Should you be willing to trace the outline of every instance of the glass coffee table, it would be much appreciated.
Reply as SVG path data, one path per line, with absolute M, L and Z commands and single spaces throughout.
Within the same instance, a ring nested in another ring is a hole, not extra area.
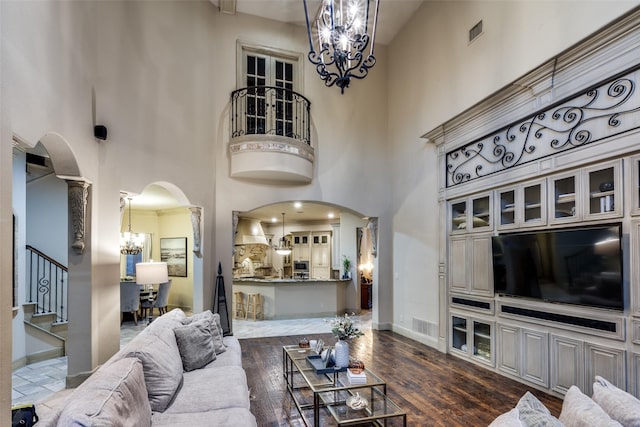
M 306 426 L 320 426 L 320 409 L 326 409 L 339 425 L 373 424 L 382 426 L 393 425 L 401 425 L 406 427 L 406 412 L 402 411 L 397 405 L 386 396 L 387 387 L 386 382 L 365 367 L 366 382 L 355 384 L 350 383 L 345 370 L 326 369 L 319 373 L 309 361 L 306 356 L 317 356 L 316 352 L 310 349 L 303 349 L 296 345 L 283 347 L 283 374 L 286 379 L 288 390 Z M 346 403 L 349 398 L 358 395 L 367 401 L 368 405 L 361 409 L 352 409 Z M 305 411 L 313 409 L 313 423 L 309 422 L 305 416 Z

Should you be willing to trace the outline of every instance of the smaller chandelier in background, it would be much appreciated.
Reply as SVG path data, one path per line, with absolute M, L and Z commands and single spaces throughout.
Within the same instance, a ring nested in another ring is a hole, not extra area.
M 122 233 L 120 241 L 120 253 L 124 255 L 136 255 L 142 252 L 144 241 L 144 236 L 136 233 L 132 233 L 131 228 L 131 199 L 129 196 L 128 201 L 129 206 L 128 209 L 128 232 Z
M 368 75 L 369 69 L 375 65 L 374 46 L 379 4 L 379 0 L 322 0 L 322 4 L 315 19 L 310 21 L 307 5 L 307 0 L 304 1 L 307 29 L 310 47 L 308 57 L 311 63 L 315 65 L 318 73 L 328 87 L 335 85 L 340 87 L 342 95 L 352 78 L 363 79 Z M 365 52 L 369 47 L 369 53 Z

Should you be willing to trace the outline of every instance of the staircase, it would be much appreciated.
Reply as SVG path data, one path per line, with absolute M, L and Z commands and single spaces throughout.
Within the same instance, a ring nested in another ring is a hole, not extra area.
M 26 337 L 26 364 L 58 357 L 64 356 L 68 322 L 67 315 L 67 267 L 38 250 L 28 245 L 27 248 L 26 303 L 23 304 L 24 318 Z

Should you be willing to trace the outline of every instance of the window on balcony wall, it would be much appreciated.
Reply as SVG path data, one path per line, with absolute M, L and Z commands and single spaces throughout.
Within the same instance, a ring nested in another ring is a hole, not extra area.
M 242 51 L 242 76 L 239 80 L 239 88 L 247 87 L 246 102 L 246 134 L 267 134 L 294 137 L 295 131 L 296 92 L 299 85 L 298 66 L 298 57 L 294 55 L 280 54 L 263 49 L 258 50 L 243 46 Z

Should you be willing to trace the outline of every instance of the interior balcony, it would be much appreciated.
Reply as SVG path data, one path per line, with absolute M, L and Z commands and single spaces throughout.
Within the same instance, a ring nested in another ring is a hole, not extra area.
M 311 145 L 310 134 L 310 102 L 302 95 L 286 88 L 267 86 L 254 86 L 236 90 L 231 95 L 231 133 L 229 145 L 231 178 L 299 184 L 311 182 L 314 168 L 314 149 Z

